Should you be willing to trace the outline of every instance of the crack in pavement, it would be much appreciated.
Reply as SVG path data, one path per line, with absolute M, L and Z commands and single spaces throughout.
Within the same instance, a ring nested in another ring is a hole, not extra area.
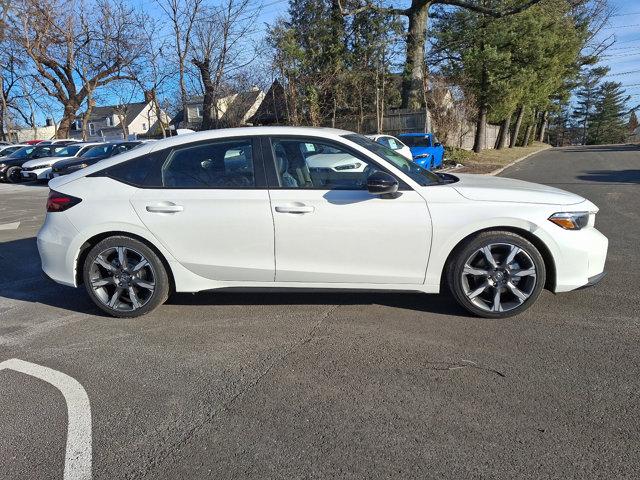
M 167 446 L 154 456 L 153 460 L 143 470 L 127 476 L 129 478 L 142 478 L 146 477 L 155 469 L 170 458 L 178 448 L 185 445 L 200 431 L 208 424 L 214 420 L 222 413 L 230 410 L 235 401 L 248 392 L 256 388 L 264 378 L 276 368 L 281 365 L 292 355 L 300 350 L 300 348 L 311 342 L 322 323 L 328 318 L 338 309 L 340 305 L 334 305 L 323 313 L 319 319 L 302 339 L 291 346 L 278 358 L 269 365 L 250 382 L 243 388 L 241 388 L 218 408 L 205 415 L 201 421 L 183 433 L 181 438 Z

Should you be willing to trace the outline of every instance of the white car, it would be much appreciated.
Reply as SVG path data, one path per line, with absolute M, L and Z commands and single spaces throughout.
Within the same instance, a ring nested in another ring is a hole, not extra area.
M 57 147 L 52 143 L 53 155 L 33 159 L 26 162 L 22 165 L 21 175 L 23 180 L 33 181 L 38 180 L 49 180 L 52 176 L 52 168 L 56 163 L 76 157 L 80 156 L 92 147 L 101 143 L 76 143 Z
M 376 135 L 367 135 L 367 137 L 379 143 L 384 146 L 393 150 L 402 155 L 409 160 L 413 160 L 413 157 L 410 148 L 402 142 L 397 138 L 393 136 L 389 135 L 378 134 Z
M 36 238 L 44 272 L 58 283 L 76 287 L 82 283 L 97 306 L 115 317 L 136 317 L 161 305 L 172 291 L 187 292 L 229 288 L 287 288 L 387 290 L 438 293 L 444 283 L 462 307 L 479 316 L 497 318 L 518 314 L 532 305 L 545 286 L 555 292 L 565 292 L 596 283 L 603 275 L 608 241 L 594 226 L 597 206 L 577 195 L 551 187 L 511 179 L 474 175 L 436 175 L 364 136 L 341 130 L 288 127 L 259 127 L 204 131 L 147 144 L 74 173 L 51 180 L 46 219 Z M 330 149 L 367 166 L 359 172 L 311 171 L 306 158 Z

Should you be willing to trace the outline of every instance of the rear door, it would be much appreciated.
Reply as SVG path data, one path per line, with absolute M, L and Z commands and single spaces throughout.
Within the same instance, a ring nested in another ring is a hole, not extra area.
M 274 258 L 274 227 L 262 164 L 258 158 L 259 145 L 250 138 L 232 138 L 179 146 L 173 149 L 157 161 L 156 179 L 147 183 L 158 185 L 156 187 L 139 189 L 132 199 L 133 206 L 146 227 L 157 237 L 179 262 L 194 273 L 213 280 L 230 281 L 273 282 L 275 273 Z

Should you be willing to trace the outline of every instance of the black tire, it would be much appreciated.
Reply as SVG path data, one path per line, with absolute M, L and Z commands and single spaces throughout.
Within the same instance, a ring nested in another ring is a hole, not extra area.
M 21 178 L 20 174 L 21 168 L 18 166 L 12 166 L 14 167 L 9 167 L 6 172 L 6 181 L 10 183 L 19 183 L 21 182 Z
M 156 253 L 144 243 L 127 236 L 112 236 L 101 241 L 90 250 L 84 262 L 82 274 L 85 287 L 92 301 L 102 310 L 112 316 L 120 318 L 135 318 L 149 313 L 166 301 L 170 291 L 170 284 L 167 272 L 162 261 Z M 97 257 L 105 252 L 113 252 L 102 256 L 100 260 L 107 259 L 118 254 L 117 248 L 122 246 L 127 253 L 125 256 L 128 267 L 124 269 L 118 267 L 119 263 L 115 258 L 108 263 L 115 270 L 108 270 L 95 262 Z M 113 283 L 98 287 L 94 290 L 93 282 L 99 277 L 110 278 Z M 109 306 L 105 301 L 120 288 L 120 292 L 116 307 Z M 141 258 L 149 263 L 137 273 L 133 273 L 133 264 L 139 262 Z M 135 298 L 140 304 L 137 308 L 131 298 Z M 134 294 L 129 294 L 129 288 L 133 288 Z M 143 287 L 138 286 L 146 282 L 148 287 Z M 128 281 L 122 279 L 123 275 L 127 277 Z M 151 283 L 154 288 L 149 292 Z M 132 309 L 125 309 L 128 305 Z
M 536 247 L 524 237 L 508 231 L 486 231 L 469 238 L 456 248 L 446 271 L 446 280 L 449 288 L 455 299 L 461 306 L 474 315 L 486 318 L 505 318 L 517 315 L 528 309 L 537 299 L 544 287 L 546 276 L 544 259 Z M 489 246 L 497 265 L 497 268 L 492 267 L 482 249 Z M 504 264 L 509 258 L 512 245 L 521 250 L 511 264 Z M 486 270 L 490 273 L 486 276 L 473 273 L 464 273 L 466 261 L 470 261 L 466 271 L 481 272 Z M 521 276 L 519 275 L 532 271 L 533 274 Z M 502 304 L 502 299 L 506 297 L 508 301 Z M 479 261 L 487 264 L 477 266 Z M 469 298 L 476 293 L 476 298 Z M 526 300 L 521 299 L 527 294 Z M 477 294 L 484 287 L 481 293 Z

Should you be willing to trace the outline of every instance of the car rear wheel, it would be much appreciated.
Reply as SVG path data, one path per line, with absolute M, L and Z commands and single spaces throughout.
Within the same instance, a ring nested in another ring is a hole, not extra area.
M 126 236 L 112 236 L 98 243 L 88 253 L 83 266 L 83 278 L 87 292 L 96 305 L 105 312 L 115 317 L 130 318 L 141 316 L 153 310 L 166 301 L 169 293 L 169 281 L 165 267 L 156 253 L 142 242 Z
M 546 276 L 544 261 L 540 253 L 533 244 L 521 236 L 507 231 L 495 231 L 482 233 L 468 240 L 457 250 L 447 271 L 447 282 L 452 293 L 459 304 L 470 312 L 478 316 L 488 318 L 504 318 L 516 315 L 528 309 L 536 300 L 544 287 Z

